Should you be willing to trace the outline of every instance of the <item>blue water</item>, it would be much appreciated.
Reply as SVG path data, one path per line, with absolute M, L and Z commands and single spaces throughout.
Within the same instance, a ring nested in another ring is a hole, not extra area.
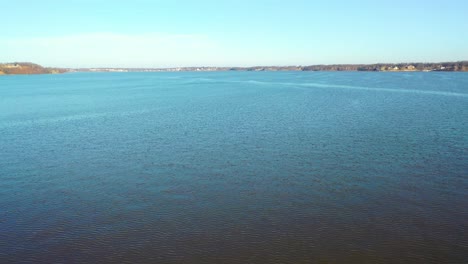
M 75 73 L 59 75 L 0 76 L 0 262 L 63 263 L 426 263 L 467 263 L 468 254 L 468 73 L 262 72 L 220 72 L 210 73 L 182 72 L 178 73 Z

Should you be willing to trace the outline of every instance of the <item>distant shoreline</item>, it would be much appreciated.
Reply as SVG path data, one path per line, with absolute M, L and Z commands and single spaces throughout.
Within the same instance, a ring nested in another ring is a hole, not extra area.
M 468 61 L 462 61 L 458 62 L 426 63 L 398 63 L 394 64 L 388 63 L 366 64 L 345 64 L 323 65 L 297 66 L 264 66 L 242 67 L 184 67 L 162 68 L 115 68 L 111 67 L 105 68 L 82 68 L 70 69 L 70 71 L 81 72 L 163 72 L 194 71 L 198 72 L 217 71 L 372 71 L 395 72 L 438 71 L 461 71 L 468 72 Z
M 264 66 L 242 67 L 184 67 L 162 68 L 115 68 L 111 67 L 91 68 L 48 68 L 32 63 L 23 63 L 17 62 L 0 64 L 0 75 L 33 74 L 51 74 L 71 72 L 205 72 L 228 71 L 363 71 L 386 72 L 427 72 L 431 71 L 454 72 L 468 72 L 468 61 L 461 61 L 457 62 L 425 63 L 388 63 L 366 64 L 345 64 L 323 65 L 295 66 Z
M 27 62 L 25 63 L 16 62 L 12 63 L 0 63 L 0 75 L 19 75 L 42 74 L 54 74 L 63 73 L 68 71 L 67 69 L 59 68 L 47 68 L 37 64 Z

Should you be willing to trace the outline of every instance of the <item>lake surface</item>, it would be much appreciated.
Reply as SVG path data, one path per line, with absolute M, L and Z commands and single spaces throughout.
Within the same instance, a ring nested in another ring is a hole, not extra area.
M 468 73 L 280 72 L 182 72 L 178 73 L 75 73 L 59 75 L 0 76 L 0 262 L 63 263 L 440 263 L 468 263 Z

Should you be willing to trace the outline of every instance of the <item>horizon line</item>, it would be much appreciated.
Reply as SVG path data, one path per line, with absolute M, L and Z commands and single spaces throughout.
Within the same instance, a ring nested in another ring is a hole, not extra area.
M 375 65 L 388 64 L 392 65 L 405 64 L 432 64 L 455 63 L 468 63 L 468 60 L 459 60 L 455 61 L 443 61 L 429 62 L 431 61 L 423 62 L 412 61 L 404 62 L 388 62 L 366 63 L 334 63 L 328 64 L 324 63 L 318 64 L 291 64 L 279 65 L 281 64 L 273 65 L 253 65 L 249 66 L 245 65 L 237 66 L 230 65 L 226 66 L 215 66 L 211 65 L 195 66 L 183 66 L 161 67 L 147 67 L 143 66 L 133 67 L 121 67 L 109 66 L 87 67 L 51 67 L 47 66 L 45 67 L 52 68 L 77 69 L 104 69 L 102 68 L 111 69 L 163 69 L 186 68 L 244 68 L 267 67 L 299 67 L 322 66 L 341 66 L 350 65 L 348 66 L 357 65 Z M 24 63 L 22 62 L 15 62 L 18 63 Z M 26 63 L 31 63 L 29 62 L 23 62 Z
M 248 65 L 236 66 L 231 65 L 227 66 L 215 66 L 211 65 L 195 66 L 183 66 L 161 67 L 153 66 L 149 67 L 143 66 L 133 67 L 105 66 L 99 66 L 95 67 L 91 66 L 83 67 L 72 67 L 50 66 L 46 66 L 42 64 L 29 61 L 0 62 L 0 65 L 11 64 L 33 64 L 41 66 L 45 68 L 72 69 L 163 69 L 186 68 L 245 68 L 268 67 L 299 67 L 322 66 L 353 66 L 362 65 L 366 66 L 371 65 L 388 65 L 411 64 L 433 64 L 456 63 L 468 63 L 468 58 L 467 60 L 447 61 L 440 61 L 432 62 L 428 61 L 424 62 L 419 61 L 395 62 L 387 62 L 365 63 L 334 63 L 328 64 L 324 63 L 316 64 L 287 64 L 283 65 L 279 64 L 273 65 L 256 65 L 246 66 Z

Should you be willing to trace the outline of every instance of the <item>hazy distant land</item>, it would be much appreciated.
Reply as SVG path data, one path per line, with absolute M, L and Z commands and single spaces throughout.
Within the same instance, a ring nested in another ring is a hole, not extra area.
M 345 64 L 323 65 L 295 66 L 265 66 L 243 67 L 186 67 L 164 68 L 51 68 L 45 67 L 32 63 L 23 63 L 17 62 L 0 64 L 0 75 L 19 74 L 50 74 L 70 72 L 163 72 L 186 71 L 372 71 L 395 72 L 430 71 L 444 71 L 453 72 L 458 71 L 468 72 L 468 61 L 460 61 L 458 62 L 426 63 L 398 63 L 394 64 L 390 63 L 366 64 Z

